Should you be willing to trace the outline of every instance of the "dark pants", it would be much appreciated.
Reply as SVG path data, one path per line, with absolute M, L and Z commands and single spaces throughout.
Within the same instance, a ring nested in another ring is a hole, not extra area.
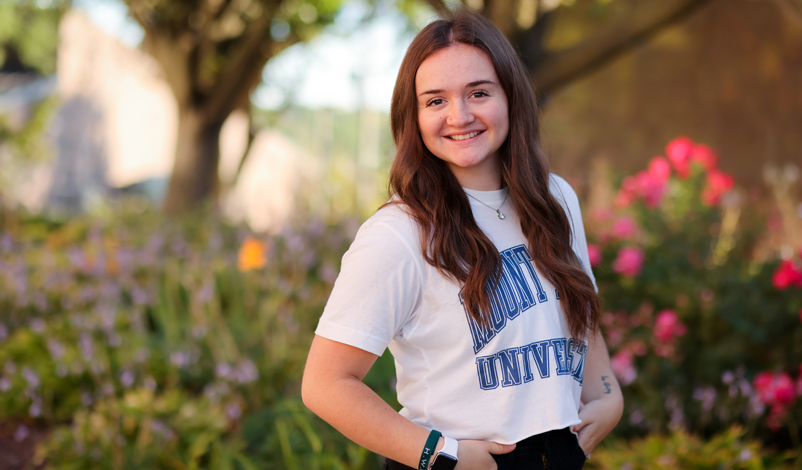
M 585 455 L 579 445 L 576 436 L 566 428 L 559 430 L 555 430 L 529 437 L 519 442 L 514 450 L 507 454 L 493 456 L 498 466 L 498 470 L 578 470 L 583 468 L 586 459 Z M 410 467 L 386 458 L 383 470 L 416 470 Z

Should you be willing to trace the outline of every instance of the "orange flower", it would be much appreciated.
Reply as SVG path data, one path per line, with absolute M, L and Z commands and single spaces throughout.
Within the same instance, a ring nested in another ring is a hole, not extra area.
M 238 258 L 238 269 L 243 272 L 244 272 L 265 267 L 266 263 L 266 255 L 267 247 L 265 243 L 252 237 L 247 237 L 240 248 Z

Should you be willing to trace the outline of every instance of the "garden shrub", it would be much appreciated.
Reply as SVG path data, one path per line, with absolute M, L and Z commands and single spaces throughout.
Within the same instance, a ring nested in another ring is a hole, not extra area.
M 793 251 L 787 259 L 762 261 L 754 256 L 765 234 L 765 223 L 733 187 L 731 178 L 716 168 L 716 156 L 708 147 L 680 137 L 667 145 L 666 156 L 653 158 L 647 170 L 624 179 L 612 206 L 597 208 L 585 216 L 591 261 L 605 308 L 602 321 L 615 372 L 624 389 L 625 414 L 615 433 L 632 438 L 645 432 L 665 432 L 671 429 L 687 429 L 708 437 L 742 423 L 750 435 L 780 447 L 802 447 L 799 436 L 802 419 L 800 367 L 802 363 L 802 253 Z
M 300 403 L 300 378 L 313 333 L 358 222 L 305 217 L 275 234 L 256 234 L 244 227 L 229 225 L 208 210 L 182 219 L 169 219 L 138 204 L 119 203 L 98 214 L 61 220 L 5 212 L 0 230 L 0 419 L 21 423 L 16 435 L 24 439 L 26 424 L 45 425 L 53 431 L 36 456 L 50 468 L 366 469 L 379 467 L 380 458 L 355 445 L 312 414 Z M 715 154 L 706 147 L 679 138 L 643 172 L 625 179 L 614 205 L 589 211 L 585 217 L 592 265 L 606 307 L 602 322 L 616 374 L 623 387 L 626 411 L 620 425 L 590 460 L 597 468 L 648 468 L 649 458 L 677 453 L 665 468 L 722 468 L 782 468 L 789 456 L 766 449 L 800 448 L 802 343 L 802 253 L 785 250 L 785 258 L 756 257 L 766 231 L 762 217 L 732 189 L 733 180 L 717 169 Z M 393 358 L 387 353 L 377 361 L 364 381 L 395 407 Z M 739 453 L 722 451 L 730 443 Z M 626 442 L 649 433 L 648 439 Z

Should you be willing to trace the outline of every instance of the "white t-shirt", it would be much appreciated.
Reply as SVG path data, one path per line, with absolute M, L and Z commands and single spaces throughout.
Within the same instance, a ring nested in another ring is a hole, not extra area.
M 363 224 L 343 259 L 340 272 L 315 334 L 380 355 L 388 346 L 396 361 L 398 401 L 404 406 L 400 414 L 420 425 L 456 439 L 478 439 L 510 444 L 539 433 L 579 424 L 578 412 L 587 346 L 572 339 L 554 285 L 536 269 L 520 227 L 520 222 L 509 198 L 501 209 L 506 219 L 500 220 L 495 211 L 468 197 L 476 222 L 501 253 L 505 267 L 497 290 L 499 301 L 493 303 L 493 327 L 485 330 L 468 316 L 460 297 L 461 285 L 441 274 L 423 259 L 416 222 L 397 205 L 385 206 Z M 562 203 L 573 229 L 573 248 L 593 280 L 579 205 L 575 192 L 562 178 L 552 175 L 550 186 L 552 194 Z M 465 191 L 494 208 L 501 204 L 507 191 Z

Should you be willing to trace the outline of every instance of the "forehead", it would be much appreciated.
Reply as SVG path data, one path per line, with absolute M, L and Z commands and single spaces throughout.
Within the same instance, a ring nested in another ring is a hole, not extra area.
M 481 50 L 465 44 L 455 44 L 433 53 L 424 60 L 419 67 L 415 79 L 416 93 L 435 89 L 440 90 L 461 89 L 471 82 L 482 80 L 491 80 L 498 84 L 498 79 L 491 61 L 487 54 Z

